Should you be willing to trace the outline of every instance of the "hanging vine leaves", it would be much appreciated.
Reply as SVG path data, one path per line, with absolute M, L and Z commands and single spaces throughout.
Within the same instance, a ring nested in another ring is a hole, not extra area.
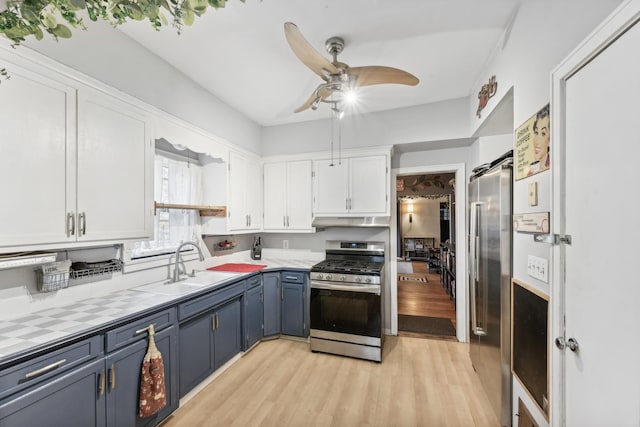
M 86 28 L 82 19 L 77 16 L 77 11 L 86 10 L 90 21 L 105 20 L 115 27 L 131 20 L 148 20 L 153 28 L 157 30 L 170 23 L 179 33 L 183 25 L 193 25 L 196 16 L 202 16 L 210 6 L 216 9 L 225 7 L 226 0 L 7 0 L 7 9 L 0 11 L 0 33 L 12 41 L 14 46 L 18 45 L 29 37 L 33 37 L 37 40 L 43 39 L 45 32 L 56 39 L 72 37 L 72 28 Z M 6 76 L 6 70 L 0 68 L 0 76 Z M 170 15 L 169 20 L 164 14 Z

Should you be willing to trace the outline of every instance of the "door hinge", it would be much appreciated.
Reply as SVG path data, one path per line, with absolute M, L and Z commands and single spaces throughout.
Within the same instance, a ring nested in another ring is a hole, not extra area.
M 554 245 L 564 244 L 571 245 L 572 243 L 572 239 L 571 235 L 564 235 L 562 236 L 558 234 L 533 234 L 533 238 L 535 242 L 546 243 Z
M 313 170 L 311 173 L 312 177 L 315 177 L 315 173 Z

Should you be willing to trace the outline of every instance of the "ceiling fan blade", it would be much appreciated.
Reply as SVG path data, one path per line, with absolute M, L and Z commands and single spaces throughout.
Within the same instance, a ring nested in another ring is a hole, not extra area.
M 312 94 L 305 103 L 301 105 L 301 106 L 294 110 L 294 113 L 298 113 L 312 107 L 316 103 L 318 103 L 327 98 L 331 95 L 332 91 L 323 84 L 321 84 L 316 88 Z
M 286 38 L 291 48 L 297 57 L 308 67 L 327 82 L 328 80 L 327 74 L 335 74 L 340 72 L 333 64 L 314 49 L 306 40 L 302 35 L 297 26 L 290 22 L 284 24 Z
M 380 84 L 401 84 L 413 86 L 417 85 L 419 83 L 419 79 L 413 75 L 405 71 L 393 67 L 377 66 L 365 66 L 363 67 L 351 67 L 347 69 L 347 74 L 351 77 L 349 78 L 355 82 L 355 86 L 366 86 Z

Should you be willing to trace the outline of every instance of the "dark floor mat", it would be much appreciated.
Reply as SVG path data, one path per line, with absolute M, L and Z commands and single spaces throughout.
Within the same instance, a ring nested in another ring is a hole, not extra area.
M 402 331 L 429 334 L 436 335 L 455 336 L 456 332 L 451 320 L 446 318 L 441 318 L 420 316 L 400 315 L 398 317 L 398 330 Z

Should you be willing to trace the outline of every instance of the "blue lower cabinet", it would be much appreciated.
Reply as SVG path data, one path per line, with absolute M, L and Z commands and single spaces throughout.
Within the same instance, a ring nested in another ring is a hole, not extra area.
M 241 304 L 242 298 L 238 297 L 180 324 L 179 331 L 179 383 L 180 397 L 184 396 L 203 380 L 231 358 L 241 351 L 242 345 L 242 315 Z
M 280 274 L 276 272 L 263 273 L 263 288 L 264 302 L 263 311 L 264 315 L 263 320 L 263 337 L 269 337 L 279 335 L 281 328 L 281 304 L 282 296 L 280 278 Z
M 157 347 L 162 356 L 163 361 L 165 385 L 167 404 L 161 411 L 150 417 L 142 418 L 138 417 L 138 408 L 141 371 L 143 359 L 147 351 L 148 339 L 143 339 L 122 349 L 107 355 L 105 359 L 106 363 L 107 426 L 119 427 L 132 426 L 152 426 L 157 424 L 178 408 L 177 369 L 177 327 L 173 326 L 155 334 L 154 338 Z
M 308 284 L 307 274 L 302 272 L 285 271 L 280 273 L 281 287 L 281 334 L 302 337 L 308 336 L 307 282 Z
M 260 285 L 253 287 L 246 292 L 245 301 L 245 322 L 246 326 L 245 337 L 245 349 L 249 348 L 259 341 L 262 337 L 263 333 L 263 290 L 261 282 Z
M 0 401 L 0 427 L 46 427 L 55 426 L 76 427 L 94 426 L 101 427 L 106 425 L 106 387 L 105 383 L 106 377 L 103 358 L 75 369 L 40 386 L 26 391 L 17 396 Z

